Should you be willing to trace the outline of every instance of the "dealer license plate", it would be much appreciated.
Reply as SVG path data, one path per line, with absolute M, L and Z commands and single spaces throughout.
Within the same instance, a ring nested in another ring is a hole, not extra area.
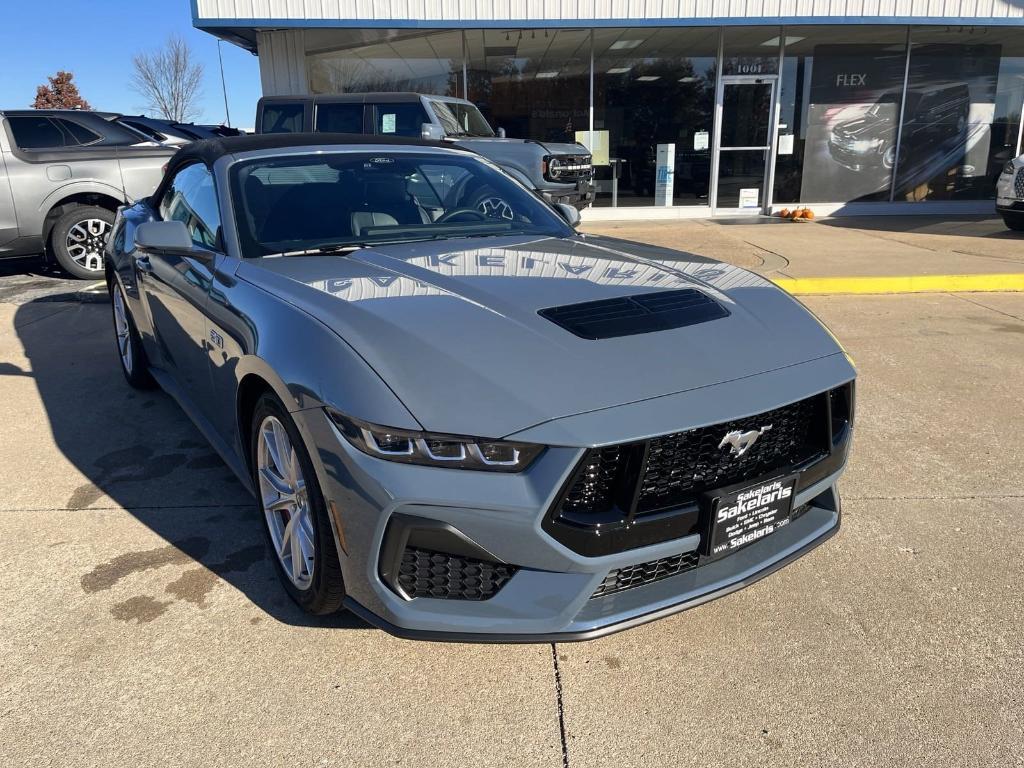
M 764 481 L 735 490 L 718 491 L 710 500 L 710 528 L 704 553 L 707 558 L 716 559 L 738 550 L 770 535 L 790 522 L 796 479 L 796 475 Z

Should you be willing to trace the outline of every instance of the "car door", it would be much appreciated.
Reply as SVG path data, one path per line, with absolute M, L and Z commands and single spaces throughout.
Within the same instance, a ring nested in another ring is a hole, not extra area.
M 220 213 L 213 176 L 205 165 L 197 162 L 179 169 L 155 208 L 159 219 L 183 221 L 191 234 L 195 248 L 188 255 L 157 250 L 136 249 L 134 270 L 152 327 L 158 365 L 176 382 L 182 394 L 199 413 L 208 418 L 204 405 L 209 403 L 210 383 L 207 349 L 207 324 L 205 312 L 220 242 Z
M 0 145 L 0 248 L 18 237 L 18 223 L 7 170 L 6 153 Z

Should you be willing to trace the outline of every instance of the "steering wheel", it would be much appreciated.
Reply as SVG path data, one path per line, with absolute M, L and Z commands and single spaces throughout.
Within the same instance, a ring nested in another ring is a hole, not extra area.
M 468 214 L 473 216 L 477 219 L 482 221 L 488 218 L 486 214 L 479 210 L 467 207 L 461 207 L 448 211 L 438 218 L 434 223 L 445 223 L 462 214 Z

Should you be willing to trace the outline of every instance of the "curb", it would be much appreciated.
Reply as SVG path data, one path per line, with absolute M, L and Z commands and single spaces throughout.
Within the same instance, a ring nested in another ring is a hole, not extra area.
M 797 278 L 779 278 L 772 281 L 793 295 L 815 295 L 848 294 L 874 295 L 916 293 L 997 292 L 1013 292 L 1024 291 L 1024 273 L 1007 273 L 1003 274 L 943 275 L 875 277 Z

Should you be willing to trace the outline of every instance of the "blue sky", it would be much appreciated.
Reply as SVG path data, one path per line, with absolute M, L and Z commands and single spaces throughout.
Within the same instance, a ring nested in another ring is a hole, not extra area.
M 173 32 L 186 39 L 204 70 L 201 122 L 218 123 L 224 121 L 224 106 L 218 65 L 216 37 L 192 28 L 190 0 L 91 0 L 11 0 L 3 3 L 4 22 L 0 25 L 0 108 L 26 108 L 31 106 L 37 86 L 46 82 L 46 78 L 62 68 L 73 72 L 81 95 L 96 109 L 138 114 L 144 110 L 144 99 L 130 88 L 132 58 L 135 53 L 159 48 Z M 221 44 L 232 124 L 247 129 L 253 127 L 256 102 L 260 95 L 258 58 L 230 43 Z

